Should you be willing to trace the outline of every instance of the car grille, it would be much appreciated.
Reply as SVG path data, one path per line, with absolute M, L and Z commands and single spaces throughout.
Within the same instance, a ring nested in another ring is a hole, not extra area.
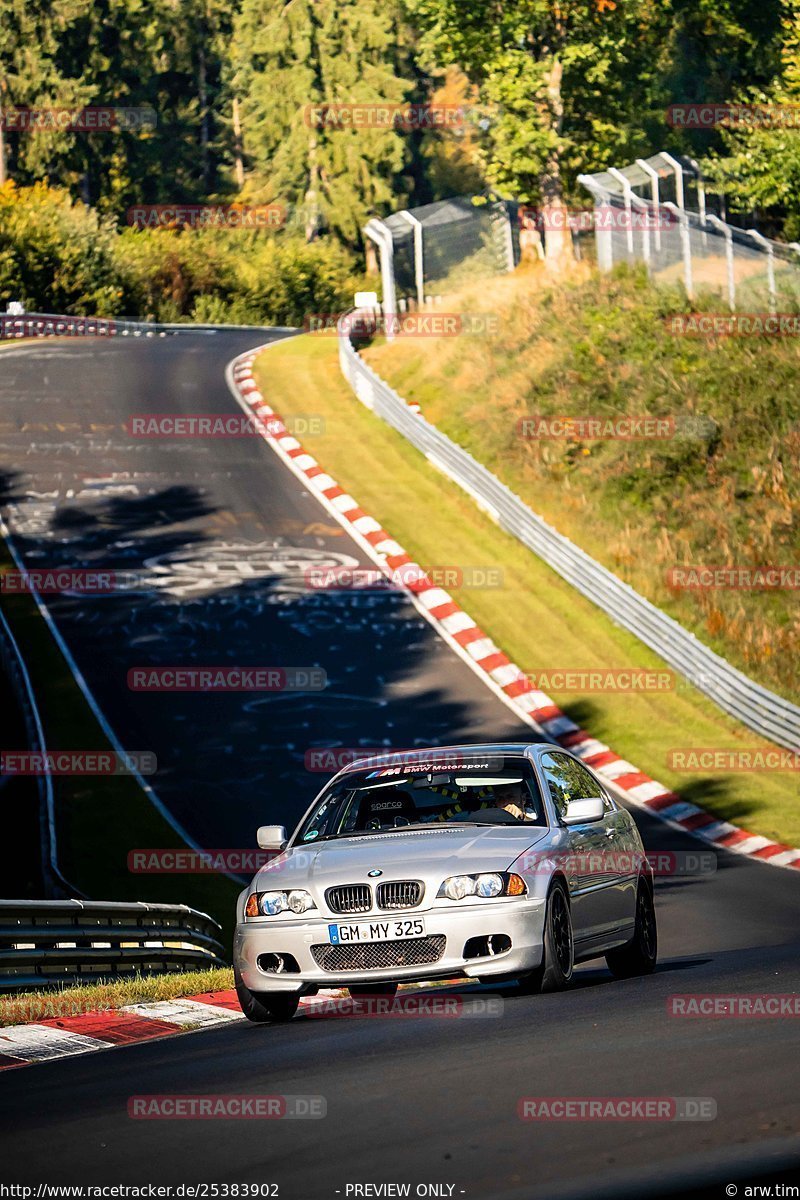
M 380 884 L 377 890 L 377 904 L 382 909 L 401 909 L 412 908 L 420 904 L 423 892 L 422 884 L 416 881 L 393 881 Z
M 329 907 L 334 913 L 345 914 L 362 913 L 370 910 L 372 906 L 372 896 L 370 886 L 363 884 L 345 885 L 331 888 L 326 891 L 326 900 Z
M 311 946 L 311 951 L 316 963 L 321 969 L 330 972 L 374 970 L 435 963 L 444 955 L 446 940 L 445 935 L 434 935 L 414 939 L 347 945 L 320 944 Z

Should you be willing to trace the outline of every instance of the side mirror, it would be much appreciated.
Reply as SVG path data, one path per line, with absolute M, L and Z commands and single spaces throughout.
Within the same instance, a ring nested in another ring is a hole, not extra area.
M 572 825 L 598 821 L 604 816 L 604 800 L 600 797 L 573 800 L 569 802 L 563 820 L 565 825 Z
M 266 850 L 279 851 L 283 850 L 288 841 L 285 827 L 278 825 L 266 825 L 258 828 L 256 837 L 258 846 L 262 849 Z

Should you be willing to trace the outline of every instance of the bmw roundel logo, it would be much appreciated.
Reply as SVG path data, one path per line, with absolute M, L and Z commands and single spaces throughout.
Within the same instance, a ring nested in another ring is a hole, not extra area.
M 382 870 L 378 869 L 373 869 L 368 872 L 368 877 L 373 878 L 381 876 L 383 874 Z

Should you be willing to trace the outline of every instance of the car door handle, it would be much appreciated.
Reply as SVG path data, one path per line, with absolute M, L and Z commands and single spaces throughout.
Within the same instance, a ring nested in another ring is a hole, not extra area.
M 615 828 L 609 828 L 605 830 L 605 835 L 608 839 L 612 839 L 616 837 L 616 832 L 617 832 Z

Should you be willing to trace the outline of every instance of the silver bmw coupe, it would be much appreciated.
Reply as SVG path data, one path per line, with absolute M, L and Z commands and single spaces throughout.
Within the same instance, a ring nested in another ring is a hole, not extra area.
M 274 854 L 239 897 L 234 945 L 236 987 L 243 1012 L 252 1022 L 289 1020 L 302 997 L 324 988 L 348 988 L 351 994 L 394 994 L 399 983 L 440 979 L 517 980 L 526 991 L 552 991 L 568 987 L 576 963 L 602 956 L 617 977 L 647 974 L 655 969 L 657 950 L 653 874 L 633 819 L 589 768 L 560 746 L 538 743 L 458 746 L 383 755 L 352 762 L 326 785 L 288 840 L 283 826 L 262 826 L 258 832 L 258 845 Z

